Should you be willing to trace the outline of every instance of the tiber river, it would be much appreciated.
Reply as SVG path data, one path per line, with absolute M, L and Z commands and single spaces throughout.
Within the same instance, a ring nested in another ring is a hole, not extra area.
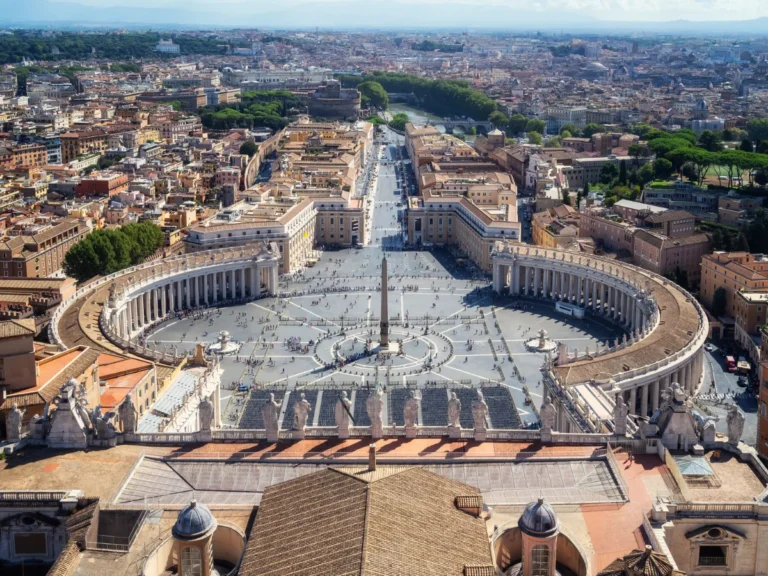
M 442 118 L 435 115 L 402 103 L 390 103 L 387 112 L 393 115 L 397 113 L 405 113 L 413 124 L 426 124 L 427 121 L 436 126 L 441 132 L 445 132 L 444 128 L 441 124 Z M 465 141 L 472 142 L 476 136 L 469 135 L 465 135 L 461 129 L 458 128 L 453 131 L 454 135 L 464 137 Z

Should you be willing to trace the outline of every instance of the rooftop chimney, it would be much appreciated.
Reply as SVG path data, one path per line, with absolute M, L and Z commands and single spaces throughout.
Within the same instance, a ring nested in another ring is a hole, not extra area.
M 368 470 L 370 472 L 376 471 L 376 446 L 373 442 L 369 446 Z

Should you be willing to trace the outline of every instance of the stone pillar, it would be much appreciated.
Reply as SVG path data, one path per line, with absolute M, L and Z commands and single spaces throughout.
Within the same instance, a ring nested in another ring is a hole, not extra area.
M 598 283 L 593 279 L 592 281 L 591 279 L 592 289 L 592 302 L 591 306 L 593 311 L 596 311 L 597 307 L 597 289 Z
M 656 380 L 651 384 L 651 389 L 652 413 L 659 409 L 660 393 L 659 389 L 660 387 L 660 380 Z
M 217 272 L 213 272 L 211 275 L 212 302 L 215 305 L 218 301 L 218 281 Z
M 632 388 L 630 391 L 629 409 L 631 415 L 636 415 L 636 400 L 637 400 L 636 396 L 637 390 L 636 388 Z
M 175 299 L 175 289 L 174 282 L 171 282 L 168 286 L 169 309 L 171 314 L 175 314 L 176 310 Z
M 258 297 L 261 295 L 260 268 L 258 263 L 251 268 L 252 290 L 251 297 Z
M 221 421 L 221 399 L 220 384 L 215 387 L 214 394 L 214 408 L 215 426 L 220 429 L 222 424 Z
M 278 290 L 278 272 L 277 263 L 271 267 L 271 278 L 272 288 L 271 295 L 276 295 Z
M 145 323 L 144 320 L 144 298 L 142 293 L 141 295 L 137 296 L 138 304 L 138 326 L 139 328 L 143 327 Z
M 166 291 L 167 293 L 167 285 L 164 285 L 160 288 L 161 292 L 161 315 L 163 319 L 166 318 L 168 313 L 167 304 Z
M 236 295 L 236 282 L 235 269 L 231 269 L 229 274 L 230 278 L 230 289 L 229 296 L 231 300 L 235 300 L 237 296 Z
M 574 274 L 570 273 L 569 275 L 568 284 L 567 299 L 570 304 L 573 301 L 574 297 L 574 278 L 575 280 Z
M 534 296 L 539 297 L 540 295 L 540 282 L 541 270 L 538 268 L 533 268 L 534 278 Z
M 241 299 L 246 299 L 246 269 L 242 267 L 239 271 L 241 280 L 240 287 L 240 295 Z
M 647 417 L 648 415 L 649 385 L 647 384 L 642 386 L 641 393 L 641 400 L 640 415 L 643 417 Z
M 209 303 L 209 274 L 207 273 L 203 275 L 203 294 L 204 302 L 207 306 Z
M 558 295 L 558 299 L 564 301 L 565 297 L 566 273 L 562 270 L 560 273 L 560 283 Z
M 183 310 L 185 305 L 184 304 L 184 300 L 183 296 L 184 292 L 183 285 L 184 279 L 180 278 L 176 283 L 177 287 L 177 307 L 179 310 Z

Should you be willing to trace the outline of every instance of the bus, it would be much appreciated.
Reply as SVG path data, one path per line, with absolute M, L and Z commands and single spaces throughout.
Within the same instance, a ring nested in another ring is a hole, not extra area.
M 556 311 L 566 315 L 571 316 L 578 319 L 583 319 L 585 314 L 584 308 L 571 304 L 563 302 L 558 301 L 555 307 Z
M 727 369 L 730 372 L 734 372 L 736 369 L 736 362 L 734 357 L 729 355 L 725 358 Z

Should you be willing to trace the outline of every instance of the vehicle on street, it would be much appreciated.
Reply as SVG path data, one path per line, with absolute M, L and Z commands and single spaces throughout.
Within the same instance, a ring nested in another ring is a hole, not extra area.
M 736 368 L 736 362 L 734 357 L 729 355 L 730 356 L 726 356 L 726 366 L 728 371 L 731 372 L 735 372 Z

